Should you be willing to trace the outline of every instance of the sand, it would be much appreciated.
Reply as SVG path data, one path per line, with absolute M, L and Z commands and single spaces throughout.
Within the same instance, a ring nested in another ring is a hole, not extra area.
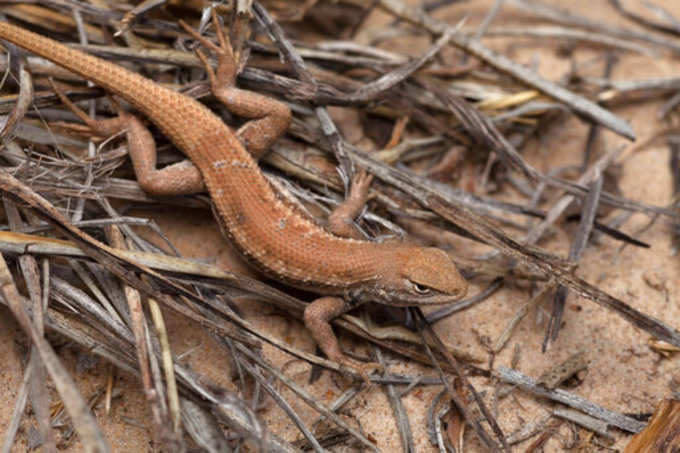
M 661 399 L 672 397 L 671 383 L 680 370 L 677 356 L 663 357 L 648 348 L 649 335 L 636 329 L 615 314 L 570 293 L 559 338 L 545 354 L 540 351 L 549 309 L 543 307 L 523 320 L 504 350 L 496 357 L 494 365 L 510 366 L 514 354 L 519 351 L 518 369 L 535 378 L 579 349 L 585 350 L 590 364 L 579 385 L 569 390 L 607 408 L 625 413 L 650 413 Z M 680 308 L 677 303 L 679 262 L 672 252 L 669 221 L 661 219 L 641 237 L 652 246 L 648 249 L 627 246 L 606 237 L 589 246 L 583 255 L 577 275 L 644 312 L 676 327 L 680 327 Z M 438 323 L 435 328 L 444 341 L 488 358 L 484 339 L 495 340 L 515 312 L 530 298 L 531 284 L 510 284 L 479 305 Z M 150 451 L 149 414 L 136 377 L 115 371 L 115 387 L 119 393 L 107 415 L 99 403 L 94 411 L 115 452 Z M 141 212 L 154 218 L 185 256 L 197 257 L 246 272 L 223 240 L 209 212 L 191 210 L 191 214 L 169 210 Z M 531 65 L 544 77 L 553 81 L 565 75 L 575 61 L 582 75 L 601 76 L 602 63 L 587 65 L 603 51 L 579 45 L 566 57 L 556 42 L 493 38 L 484 42 L 519 63 Z M 673 200 L 668 148 L 662 140 L 631 155 L 621 166 L 620 189 L 624 196 L 656 205 L 666 205 Z M 182 363 L 230 390 L 235 389 L 229 373 L 230 366 L 224 351 L 198 325 L 165 311 L 175 354 L 182 355 Z M 7 428 L 22 379 L 27 342 L 7 310 L 0 308 L 0 433 Z M 580 164 L 589 125 L 572 117 L 531 143 L 525 157 L 542 172 L 560 165 Z M 348 404 L 344 410 L 357 419 L 383 452 L 401 451 L 399 438 L 388 400 L 376 385 Z M 302 325 L 263 304 L 251 303 L 243 306 L 246 316 L 257 326 L 298 348 L 313 352 L 314 344 Z M 651 58 L 627 52 L 622 53 L 612 75 L 612 79 L 636 79 L 678 76 L 680 63 L 667 55 Z M 497 416 L 504 433 L 510 433 L 549 412 L 552 405 L 517 391 L 497 404 Z M 86 398 L 105 387 L 111 366 L 100 359 L 88 367 L 76 366 L 88 352 L 56 340 L 56 350 L 71 371 Z M 427 437 L 425 422 L 426 410 L 440 387 L 420 387 L 402 399 L 410 417 L 416 448 L 418 452 L 435 452 Z M 615 107 L 614 112 L 629 121 L 639 138 L 646 138 L 665 125 L 656 115 L 665 98 Z M 298 361 L 286 366 L 286 373 L 326 404 L 343 392 L 342 382 L 327 373 L 314 385 L 307 384 L 309 366 Z M 568 3 L 571 10 L 614 25 L 635 26 L 614 13 L 606 1 L 575 0 Z M 468 24 L 478 24 L 493 2 L 487 0 L 454 5 L 436 15 L 453 23 L 468 13 Z M 270 400 L 259 413 L 272 431 L 290 441 L 297 440 L 297 431 Z M 560 452 L 573 445 L 575 433 L 586 435 L 564 423 L 545 445 L 544 452 Z M 576 226 L 558 227 L 549 241 L 540 245 L 565 257 Z M 388 354 L 391 372 L 433 374 L 432 370 L 410 363 Z M 507 6 L 494 25 L 528 24 L 526 17 Z M 24 418 L 14 451 L 25 451 L 34 420 L 29 416 Z M 603 131 L 596 147 L 601 151 L 628 144 L 625 139 Z M 391 42 L 392 50 L 416 54 L 428 44 L 422 40 Z M 461 238 L 455 252 L 470 257 L 482 252 L 483 248 Z M 265 346 L 265 357 L 279 367 L 289 362 L 292 358 Z M 622 230 L 632 234 L 648 223 L 648 217 L 635 214 Z M 495 382 L 477 377 L 470 379 L 489 401 Z M 292 405 L 308 423 L 314 420 L 316 415 L 285 391 Z M 631 437 L 614 428 L 612 450 L 621 450 Z M 386 23 L 391 17 L 381 12 L 374 13 L 365 27 Z M 669 0 L 656 2 L 680 18 L 680 3 Z M 466 451 L 479 452 L 477 439 L 469 431 L 465 437 Z M 343 335 L 343 346 L 363 352 L 362 348 Z M 509 189 L 499 196 L 507 201 L 520 199 Z M 66 451 L 80 450 L 76 439 Z M 531 441 L 520 444 L 516 451 L 524 451 Z M 473 283 L 470 294 L 483 287 Z M 59 399 L 53 390 L 53 403 Z

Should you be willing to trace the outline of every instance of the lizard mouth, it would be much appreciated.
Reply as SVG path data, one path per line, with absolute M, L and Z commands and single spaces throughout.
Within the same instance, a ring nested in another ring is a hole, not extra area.
M 439 305 L 449 304 L 460 300 L 467 292 L 461 292 L 454 294 L 435 293 L 427 296 L 415 296 L 412 294 L 390 294 L 378 295 L 373 300 L 392 306 L 401 306 L 405 307 L 410 306 Z

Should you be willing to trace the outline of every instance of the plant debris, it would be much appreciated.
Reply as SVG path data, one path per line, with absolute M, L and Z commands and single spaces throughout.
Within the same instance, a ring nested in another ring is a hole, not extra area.
M 306 347 L 304 329 L 271 329 L 249 315 L 248 304 L 266 303 L 269 318 L 281 317 L 298 328 L 310 294 L 180 255 L 180 247 L 149 214 L 149 206 L 208 213 L 212 205 L 205 195 L 155 199 L 142 191 L 133 174 L 124 137 L 91 138 L 55 93 L 59 92 L 98 119 L 113 115 L 118 101 L 65 70 L 6 43 L 0 62 L 3 72 L 0 187 L 5 215 L 0 233 L 0 301 L 24 334 L 23 378 L 13 390 L 12 413 L 7 422 L 1 452 L 13 451 L 21 442 L 51 452 L 67 448 L 107 452 L 121 439 L 107 437 L 102 420 L 120 407 L 119 376 L 130 376 L 144 398 L 143 420 L 118 414 L 115 419 L 146 430 L 155 451 L 326 451 L 335 446 L 385 452 L 385 429 L 366 425 L 356 409 L 375 402 L 367 388 L 383 390 L 394 420 L 394 442 L 405 451 L 449 451 L 507 451 L 520 442 L 525 452 L 558 444 L 556 433 L 579 426 L 588 436 L 573 435 L 582 447 L 625 441 L 637 433 L 625 451 L 647 451 L 673 437 L 673 402 L 665 399 L 648 424 L 561 388 L 596 359 L 597 350 L 575 349 L 534 380 L 514 367 L 533 368 L 519 353 L 540 348 L 522 341 L 524 331 L 541 330 L 544 351 L 575 342 L 558 335 L 570 313 L 591 300 L 647 334 L 660 360 L 673 360 L 680 345 L 679 325 L 662 310 L 647 312 L 643 297 L 603 283 L 605 276 L 582 274 L 595 248 L 620 257 L 624 245 L 642 249 L 656 246 L 649 229 L 660 223 L 671 226 L 672 241 L 678 248 L 679 203 L 662 206 L 622 194 L 620 167 L 657 142 L 667 145 L 675 198 L 680 187 L 680 159 L 675 112 L 680 102 L 680 80 L 676 77 L 614 77 L 626 56 L 640 61 L 677 57 L 680 51 L 678 11 L 643 1 L 644 11 L 614 0 L 607 7 L 630 22 L 616 26 L 536 0 L 497 0 L 476 16 L 454 2 L 279 0 L 220 2 L 190 1 L 94 2 L 50 1 L 0 4 L 1 21 L 10 21 L 130 69 L 206 104 L 236 129 L 243 124 L 214 101 L 193 38 L 180 24 L 180 18 L 213 40 L 209 20 L 224 19 L 241 62 L 238 86 L 283 100 L 295 114 L 290 129 L 260 161 L 264 174 L 284 199 L 321 224 L 349 192 L 352 177 L 365 171 L 374 176 L 368 204 L 354 225 L 368 241 L 406 240 L 437 246 L 449 252 L 476 291 L 447 308 L 350 312 L 332 321 L 344 339 L 348 331 L 385 370 L 367 383 Z M 439 328 L 455 314 L 471 315 L 508 295 L 525 300 L 512 306 L 493 333 L 463 323 L 457 328 L 478 339 L 449 344 L 450 332 Z M 588 124 L 583 153 L 551 169 L 531 150 L 561 147 L 554 140 L 573 116 Z M 552 46 L 558 43 L 572 66 L 559 80 L 548 80 L 531 64 L 514 59 L 513 46 Z M 190 356 L 217 357 L 202 344 L 184 356 L 175 336 L 178 319 L 212 341 L 230 370 L 194 368 Z M 86 390 L 78 377 L 92 372 L 71 366 L 62 343 L 105 361 L 105 386 Z M 650 131 L 635 131 L 629 110 L 664 97 L 657 116 L 668 124 Z M 161 167 L 182 159 L 159 131 L 152 129 Z M 620 347 L 642 362 L 649 350 L 632 343 Z M 519 407 L 515 418 L 501 415 L 499 406 Z M 576 48 L 589 49 L 589 60 L 572 56 Z M 672 286 L 664 283 L 662 294 L 670 305 Z M 537 409 L 524 421 L 528 398 Z M 525 18 L 506 27 L 509 14 Z M 422 417 L 411 407 L 422 401 Z

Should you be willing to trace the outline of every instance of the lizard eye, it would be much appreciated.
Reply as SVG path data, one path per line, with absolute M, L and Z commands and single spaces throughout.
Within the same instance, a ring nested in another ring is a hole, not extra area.
M 431 293 L 431 289 L 424 285 L 411 281 L 410 282 L 415 292 L 419 294 L 424 295 Z

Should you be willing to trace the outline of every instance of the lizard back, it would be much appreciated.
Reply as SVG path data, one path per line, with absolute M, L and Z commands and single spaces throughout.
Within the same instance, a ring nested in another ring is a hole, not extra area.
M 73 72 L 126 100 L 157 126 L 198 168 L 234 245 L 258 268 L 273 277 L 288 283 L 326 293 L 342 293 L 382 277 L 375 274 L 377 263 L 391 259 L 384 244 L 341 238 L 331 234 L 280 200 L 252 157 L 229 127 L 209 109 L 197 101 L 160 85 L 122 67 L 63 45 L 53 40 L 2 21 L 0 25 L 0 37 Z

